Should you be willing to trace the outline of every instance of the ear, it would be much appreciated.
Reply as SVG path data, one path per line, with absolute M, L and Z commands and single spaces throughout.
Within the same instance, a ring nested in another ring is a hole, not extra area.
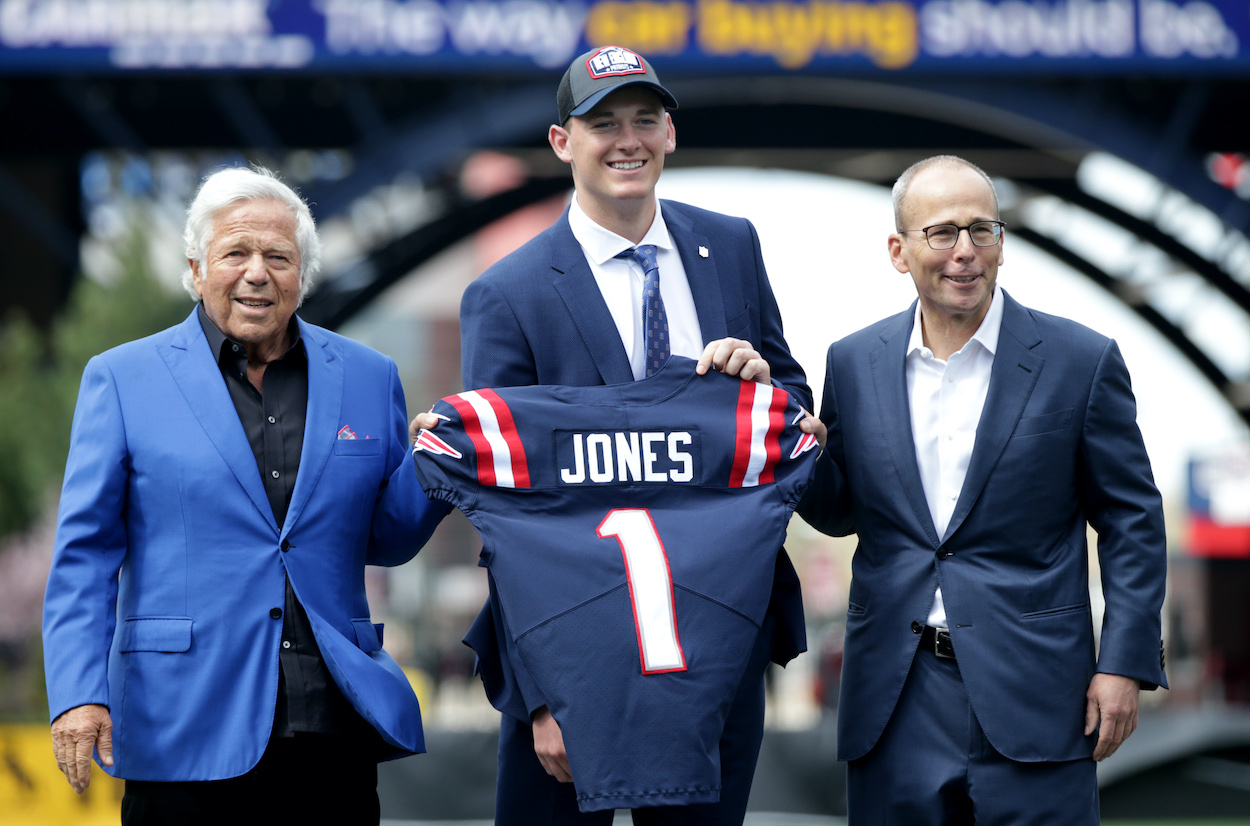
M 998 250 L 997 265 L 1000 266 L 1003 264 L 1003 247 L 1005 243 L 1006 233 L 1006 229 L 1004 226 L 1001 230 L 1000 241 L 999 239 Z
M 188 258 L 188 262 L 193 278 L 193 285 L 198 295 L 203 299 L 203 285 L 202 274 L 200 270 L 200 265 L 198 261 L 194 259 Z
M 665 144 L 665 153 L 669 154 L 675 151 L 676 147 L 676 141 L 675 126 L 669 113 L 665 111 L 665 116 L 667 127 L 667 134 Z
M 900 233 L 891 233 L 887 240 L 888 250 L 891 262 L 895 269 L 901 273 L 910 273 L 910 264 L 906 252 L 906 241 Z
M 557 157 L 565 163 L 571 163 L 573 159 L 569 147 L 570 135 L 568 130 L 558 125 L 552 124 L 549 129 L 548 141 Z

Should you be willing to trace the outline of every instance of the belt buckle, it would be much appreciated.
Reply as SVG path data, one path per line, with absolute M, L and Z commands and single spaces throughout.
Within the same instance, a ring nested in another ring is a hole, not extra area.
M 943 659 L 955 660 L 956 658 L 949 630 L 934 629 L 934 653 L 938 658 Z

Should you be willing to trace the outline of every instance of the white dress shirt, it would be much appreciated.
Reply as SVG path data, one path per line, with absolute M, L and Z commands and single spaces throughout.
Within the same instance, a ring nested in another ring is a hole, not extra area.
M 1001 289 L 996 286 L 989 310 L 974 336 L 945 362 L 937 358 L 923 342 L 920 306 L 918 302 L 906 359 L 906 376 L 916 457 L 927 502 L 939 539 L 944 537 L 964 483 L 990 382 L 992 365 L 999 338 L 1002 316 Z M 926 623 L 939 629 L 948 627 L 940 586 L 937 591 Z
M 670 332 L 670 353 L 696 359 L 702 354 L 704 346 L 694 301 L 681 258 L 663 220 L 660 201 L 656 200 L 655 217 L 645 236 L 638 245 L 594 222 L 580 207 L 575 193 L 569 209 L 570 227 L 584 254 L 617 328 L 636 380 L 645 377 L 645 348 L 642 305 L 645 273 L 633 259 L 616 259 L 617 253 L 644 244 L 653 244 L 657 248 L 660 288 Z

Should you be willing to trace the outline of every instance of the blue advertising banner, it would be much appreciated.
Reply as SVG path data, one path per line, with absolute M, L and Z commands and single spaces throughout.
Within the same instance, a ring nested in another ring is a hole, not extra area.
M 1243 0 L 0 0 L 0 73 L 29 72 L 255 70 L 479 73 L 552 70 L 593 45 L 615 44 L 630 47 L 658 60 L 669 72 L 802 72 L 832 74 L 880 74 L 935 72 L 1044 74 L 1065 73 L 1186 75 L 1250 73 L 1250 4 Z

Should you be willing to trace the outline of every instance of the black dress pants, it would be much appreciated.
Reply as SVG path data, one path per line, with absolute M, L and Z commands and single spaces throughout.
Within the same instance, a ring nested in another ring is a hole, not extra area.
M 231 779 L 194 782 L 159 782 L 126 780 L 121 813 L 123 826 L 243 826 L 247 824 L 322 823 L 338 826 L 377 826 L 380 820 L 375 749 L 363 747 L 357 738 L 322 734 L 298 734 L 294 737 L 272 738 L 259 763 L 245 775 Z

